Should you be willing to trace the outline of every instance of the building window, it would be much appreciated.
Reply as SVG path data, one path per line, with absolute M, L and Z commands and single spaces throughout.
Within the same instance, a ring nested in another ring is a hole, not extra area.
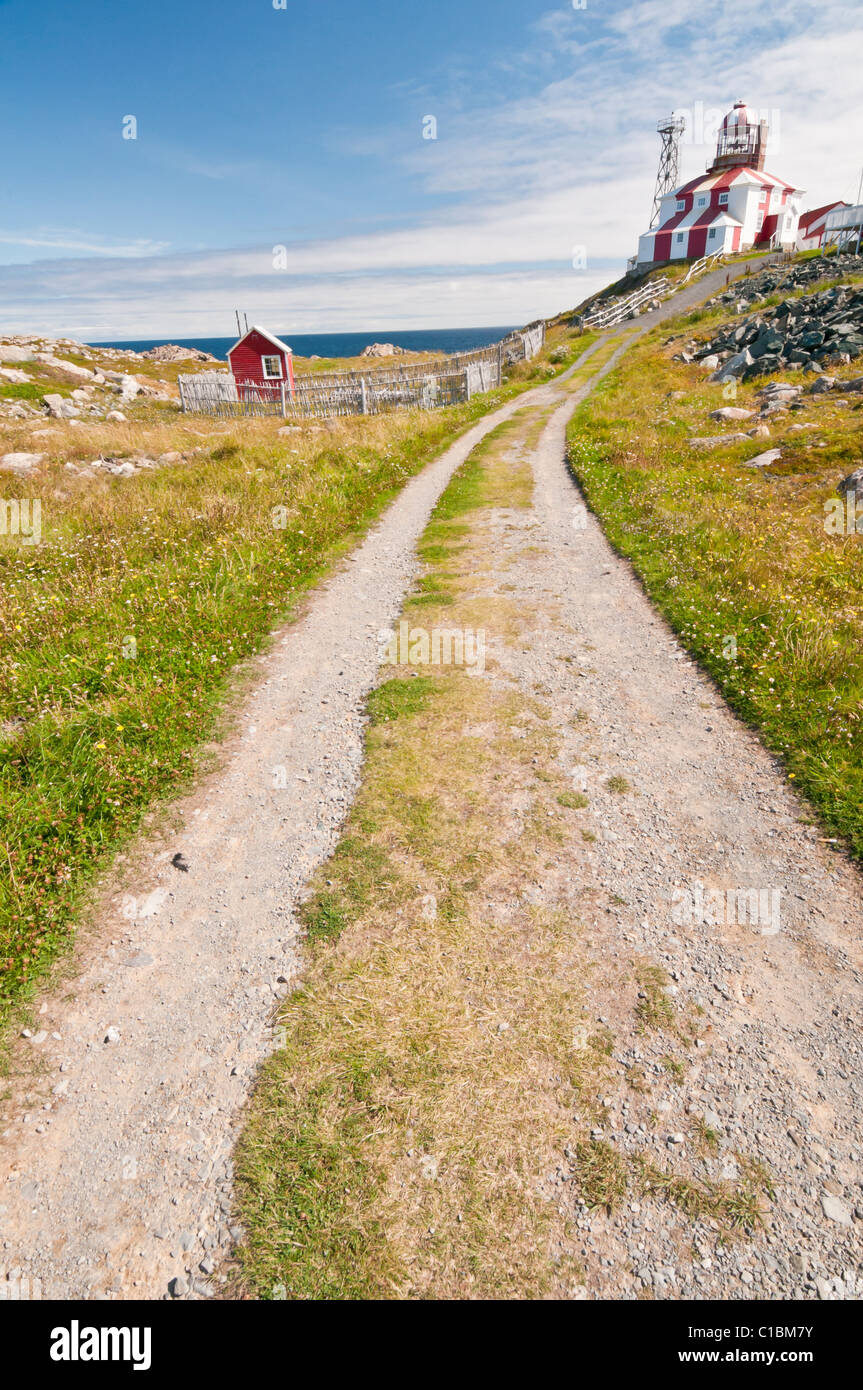
M 764 213 L 760 211 L 757 218 L 756 231 L 762 231 L 764 220 Z
M 681 244 L 684 240 L 684 233 L 676 233 L 676 242 Z
M 685 199 L 679 197 L 676 201 L 676 211 L 684 211 L 686 206 Z
M 718 200 L 720 206 L 728 204 L 728 191 L 723 191 L 725 192 L 720 192 Z
M 708 235 L 711 240 L 718 234 L 718 228 L 710 228 Z
M 706 206 L 707 201 L 706 197 L 703 196 L 698 198 L 697 203 L 697 207 L 702 207 Z
M 277 354 L 272 356 L 262 356 L 262 363 L 265 378 L 282 378 L 281 359 Z

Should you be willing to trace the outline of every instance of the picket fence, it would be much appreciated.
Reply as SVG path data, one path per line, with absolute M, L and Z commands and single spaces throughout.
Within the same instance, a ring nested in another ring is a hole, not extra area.
M 314 418 L 379 413 L 403 408 L 433 409 L 469 400 L 473 395 L 499 387 L 506 365 L 534 358 L 543 346 L 546 326 L 541 322 L 485 348 L 434 360 L 398 366 L 388 362 L 386 366 L 296 375 L 294 392 L 283 382 L 265 383 L 237 380 L 227 371 L 206 371 L 177 377 L 183 412 L 230 416 L 272 416 Z

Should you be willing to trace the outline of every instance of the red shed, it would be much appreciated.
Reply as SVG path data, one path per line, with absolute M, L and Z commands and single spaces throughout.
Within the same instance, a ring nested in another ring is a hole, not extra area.
M 227 354 L 231 372 L 236 383 L 240 400 L 249 394 L 259 398 L 263 395 L 277 397 L 281 395 L 283 385 L 292 395 L 294 391 L 294 377 L 291 347 L 259 326 L 253 326 L 234 345 Z M 243 390 L 243 386 L 254 390 Z

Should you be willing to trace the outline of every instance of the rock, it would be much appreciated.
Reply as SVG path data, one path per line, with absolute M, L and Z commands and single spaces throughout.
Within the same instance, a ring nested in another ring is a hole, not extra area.
M 0 363 L 15 363 L 32 362 L 34 359 L 34 354 L 31 350 L 12 345 L 0 346 Z
M 73 402 L 58 394 L 53 393 L 44 395 L 43 402 L 52 417 L 69 419 L 79 415 L 79 409 Z
M 8 382 L 11 384 L 26 384 L 31 382 L 32 378 L 26 373 L 20 370 L 13 368 L 0 368 L 0 379 Z
M 768 426 L 762 423 L 751 430 L 747 431 L 747 436 L 752 438 L 761 437 L 770 438 L 770 430 Z
M 165 363 L 177 362 L 190 360 L 200 362 L 217 362 L 219 359 L 202 350 L 190 348 L 185 348 L 175 344 L 163 344 L 142 352 L 140 356 L 151 361 Z
M 838 485 L 837 490 L 840 494 L 846 494 L 852 492 L 857 496 L 863 497 L 863 467 L 855 470 L 844 478 Z
M 852 1221 L 851 1211 L 838 1197 L 827 1194 L 821 1194 L 821 1205 L 825 1216 L 830 1220 L 842 1225 L 851 1225 Z
M 11 452 L 0 457 L 0 468 L 7 471 L 20 472 L 27 472 L 34 467 L 39 465 L 45 458 L 44 453 L 16 452 Z
M 743 350 L 735 354 L 719 367 L 710 377 L 711 381 L 721 382 L 742 377 L 748 368 L 752 366 L 754 361 L 748 349 L 744 348 Z
M 91 381 L 94 375 L 93 371 L 89 369 L 56 357 L 49 353 L 39 352 L 34 355 L 36 361 L 63 371 L 72 376 L 82 380 Z
M 779 370 L 783 364 L 779 354 L 766 353 L 746 367 L 741 378 L 745 381 L 757 375 L 764 375 Z
M 104 1043 L 112 1043 L 120 1041 L 120 1033 L 117 1027 L 112 1025 L 107 1028 L 104 1038 Z
M 132 400 L 141 393 L 143 389 L 140 383 L 133 377 L 129 375 L 124 375 L 114 389 L 118 389 L 122 400 L 126 403 Z
M 383 358 L 390 357 L 394 355 L 402 355 L 407 351 L 403 348 L 389 343 L 378 343 L 376 342 L 365 347 L 359 355 L 364 358 Z
M 766 467 L 778 461 L 781 457 L 781 449 L 776 448 L 766 451 L 745 461 L 744 466 L 753 467 Z
M 743 407 L 726 406 L 710 412 L 709 418 L 719 421 L 741 420 L 753 417 L 754 411 Z
M 701 359 L 701 365 L 708 370 L 715 370 L 719 365 L 719 358 L 717 354 L 711 353 Z
M 802 393 L 802 388 L 787 382 L 773 382 L 759 391 L 757 394 L 769 400 L 781 399 L 794 400 Z
M 173 1277 L 168 1286 L 170 1294 L 174 1298 L 181 1298 L 187 1295 L 189 1291 L 189 1286 L 187 1281 L 183 1276 L 180 1275 Z
M 753 358 L 758 359 L 768 355 L 777 356 L 781 355 L 785 345 L 785 338 L 777 331 L 767 328 L 760 333 L 750 346 L 749 350 Z
M 116 422 L 126 422 L 127 418 L 120 410 L 111 410 L 105 417 L 107 421 Z
M 689 447 L 697 451 L 709 451 L 746 440 L 748 436 L 744 433 L 734 432 L 723 435 L 689 438 Z
M 168 451 L 158 456 L 157 462 L 161 465 L 167 465 L 181 462 L 183 457 L 181 453 L 177 451 Z

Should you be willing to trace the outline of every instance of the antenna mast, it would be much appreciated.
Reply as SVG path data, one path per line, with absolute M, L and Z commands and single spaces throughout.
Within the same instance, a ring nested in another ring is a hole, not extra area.
M 685 127 L 685 117 L 672 115 L 657 122 L 657 132 L 661 135 L 662 143 L 650 227 L 654 227 L 659 219 L 662 198 L 677 186 L 679 179 L 679 142 Z

